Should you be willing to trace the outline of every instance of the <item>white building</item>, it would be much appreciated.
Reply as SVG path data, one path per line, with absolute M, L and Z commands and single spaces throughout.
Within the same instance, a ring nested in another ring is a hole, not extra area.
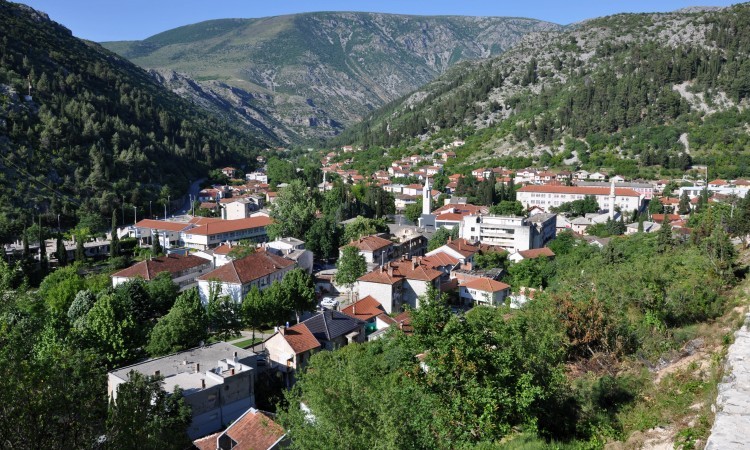
M 594 196 L 601 210 L 613 211 L 615 206 L 624 211 L 632 211 L 640 208 L 643 196 L 632 189 L 626 188 L 615 188 L 614 201 L 611 201 L 611 189 L 602 187 L 558 186 L 548 185 L 523 186 L 516 192 L 517 200 L 521 202 L 526 209 L 536 206 L 548 212 L 551 207 L 558 207 L 564 203 L 581 200 L 588 196 Z
M 459 230 L 460 237 L 472 242 L 478 242 L 488 245 L 500 246 L 509 251 L 517 251 L 543 247 L 556 236 L 556 214 L 537 214 L 529 218 L 514 216 L 472 215 L 464 217 Z
M 459 297 L 466 303 L 477 305 L 490 306 L 498 307 L 504 304 L 505 300 L 510 294 L 510 286 L 504 283 L 486 278 L 477 278 L 466 282 L 459 286 Z
M 262 216 L 242 219 L 214 221 L 181 232 L 181 239 L 185 246 L 201 250 L 218 246 L 220 243 L 228 241 L 238 241 L 244 239 L 252 239 L 259 243 L 267 240 L 266 226 L 273 222 L 270 218 Z
M 370 268 L 375 265 L 379 265 L 388 262 L 393 258 L 394 252 L 394 244 L 389 240 L 376 235 L 369 236 L 364 236 L 345 245 L 340 247 L 339 257 L 343 256 L 343 249 L 348 246 L 352 246 L 358 249 L 359 253 L 364 257 L 366 262 Z
M 419 308 L 418 297 L 427 293 L 429 286 L 438 288 L 442 272 L 432 269 L 421 264 L 418 259 L 394 261 L 386 264 L 360 277 L 357 282 L 357 289 L 359 298 L 370 296 L 379 302 L 388 314 L 401 311 L 403 305 L 408 305 L 412 308 Z
M 300 240 L 292 237 L 287 237 L 283 238 L 277 238 L 276 240 L 268 242 L 263 245 L 266 250 L 296 262 L 297 266 L 309 273 L 312 273 L 314 258 L 313 253 L 305 248 L 305 241 Z
M 136 278 L 140 278 L 146 281 L 151 281 L 161 273 L 165 272 L 169 273 L 173 282 L 179 286 L 181 292 L 196 286 L 198 277 L 211 271 L 213 266 L 211 261 L 197 256 L 191 255 L 184 256 L 176 254 L 170 254 L 170 255 L 157 257 L 142 261 L 111 275 L 113 287 Z

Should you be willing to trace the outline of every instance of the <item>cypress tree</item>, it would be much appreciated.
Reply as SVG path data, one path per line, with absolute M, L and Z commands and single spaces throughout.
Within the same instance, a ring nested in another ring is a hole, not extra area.
M 76 243 L 75 258 L 74 258 L 76 262 L 82 262 L 86 260 L 83 234 L 79 233 L 76 237 Z
M 160 242 L 159 238 L 159 234 L 158 231 L 155 231 L 152 240 L 152 252 L 153 256 L 158 256 L 162 254 L 163 253 L 163 249 Z
M 110 244 L 110 258 L 114 258 L 120 255 L 120 249 L 119 238 L 117 234 L 116 217 L 116 211 L 113 211 L 112 217 L 111 232 L 112 236 Z
M 65 247 L 63 239 L 62 234 L 58 233 L 57 240 L 57 245 L 56 250 L 58 262 L 58 267 L 63 267 L 67 265 L 68 261 L 67 255 L 67 251 Z

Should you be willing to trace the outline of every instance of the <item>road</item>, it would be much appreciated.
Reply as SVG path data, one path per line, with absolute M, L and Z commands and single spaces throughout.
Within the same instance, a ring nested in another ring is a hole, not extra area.
M 203 178 L 191 183 L 188 193 L 187 192 L 183 198 L 184 200 L 182 207 L 178 210 L 173 212 L 173 215 L 183 215 L 188 213 L 191 209 L 190 196 L 196 198 L 201 189 L 200 188 L 201 184 L 207 179 Z

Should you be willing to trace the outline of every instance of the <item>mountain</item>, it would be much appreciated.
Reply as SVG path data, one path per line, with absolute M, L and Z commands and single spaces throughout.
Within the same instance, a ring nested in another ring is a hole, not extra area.
M 227 110 L 229 104 L 251 126 L 275 132 L 280 138 L 293 141 L 332 136 L 373 110 L 410 92 L 441 74 L 458 61 L 490 57 L 504 52 L 529 32 L 562 29 L 560 25 L 524 18 L 443 16 L 435 17 L 364 13 L 319 12 L 254 19 L 228 19 L 203 22 L 163 32 L 142 41 L 106 42 L 101 44 L 145 68 L 179 72 L 183 81 L 178 90 L 191 82 L 223 98 L 228 104 L 217 98 L 211 109 Z M 187 97 L 204 104 L 211 100 L 188 89 L 183 92 Z
M 532 159 L 540 165 L 607 167 L 628 176 L 658 176 L 665 173 L 679 174 L 693 163 L 709 164 L 713 176 L 737 177 L 750 175 L 750 137 L 747 125 L 750 121 L 750 5 L 742 4 L 727 8 L 657 14 L 622 14 L 585 21 L 561 32 L 531 33 L 498 58 L 462 63 L 432 82 L 375 113 L 334 140 L 333 144 L 394 147 L 391 153 L 375 161 L 372 151 L 359 160 L 362 166 L 375 171 L 395 157 L 413 150 L 437 148 L 457 137 L 466 138 L 466 145 L 458 151 L 458 158 L 450 164 L 479 166 L 491 162 L 529 164 Z
M 161 192 L 165 198 L 171 188 L 172 198 L 182 194 L 190 181 L 205 175 L 210 167 L 227 162 L 238 164 L 255 162 L 252 149 L 267 145 L 264 141 L 249 135 L 243 130 L 211 115 L 166 89 L 144 70 L 98 45 L 75 38 L 67 29 L 27 6 L 0 1 L 0 26 L 4 31 L 0 44 L 0 216 L 0 241 L 15 235 L 35 217 L 43 216 L 48 226 L 57 228 L 59 214 L 61 224 L 71 226 L 84 216 L 109 217 L 113 210 L 122 211 L 123 203 L 127 204 L 128 217 L 132 219 L 135 205 L 141 218 L 151 202 L 157 211 Z

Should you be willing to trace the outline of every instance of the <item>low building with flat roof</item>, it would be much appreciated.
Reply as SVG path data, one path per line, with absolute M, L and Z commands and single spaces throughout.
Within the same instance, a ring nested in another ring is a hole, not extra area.
M 192 422 L 187 432 L 192 440 L 220 430 L 230 424 L 250 408 L 255 406 L 255 395 L 254 390 L 257 354 L 224 342 L 220 342 L 207 346 L 194 348 L 186 351 L 148 360 L 108 372 L 108 395 L 116 402 L 118 386 L 128 380 L 131 372 L 135 371 L 147 376 L 163 376 L 162 389 L 170 393 L 178 386 L 182 389 L 185 402 L 192 408 Z

